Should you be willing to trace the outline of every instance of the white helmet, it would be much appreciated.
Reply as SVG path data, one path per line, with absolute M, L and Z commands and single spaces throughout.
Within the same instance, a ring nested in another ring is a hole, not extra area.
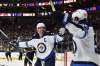
M 79 10 L 75 10 L 83 14 L 83 17 L 87 19 L 88 15 L 87 11 L 82 9 L 77 9 Z
M 38 23 L 36 27 L 38 28 L 41 27 L 46 27 L 44 23 Z
M 78 23 L 80 20 L 87 19 L 87 15 L 88 16 L 86 11 L 82 9 L 80 9 L 76 10 L 76 11 L 72 13 L 72 21 L 76 23 Z

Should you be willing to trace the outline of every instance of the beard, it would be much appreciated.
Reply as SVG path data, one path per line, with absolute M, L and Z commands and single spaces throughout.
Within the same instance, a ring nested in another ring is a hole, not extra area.
M 45 32 L 43 31 L 42 31 L 38 33 L 40 37 L 44 37 L 43 36 Z

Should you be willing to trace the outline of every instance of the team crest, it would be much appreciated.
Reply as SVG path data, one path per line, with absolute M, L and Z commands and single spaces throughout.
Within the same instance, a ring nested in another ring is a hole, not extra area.
M 40 53 L 44 53 L 46 50 L 46 45 L 43 43 L 39 43 L 37 46 L 38 50 Z

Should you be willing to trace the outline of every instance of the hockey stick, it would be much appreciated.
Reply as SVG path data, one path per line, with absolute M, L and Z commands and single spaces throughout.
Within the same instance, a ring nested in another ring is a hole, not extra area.
M 49 1 L 49 2 L 51 6 L 53 12 L 56 11 L 55 7 L 52 0 Z
M 27 51 L 24 53 L 23 54 L 28 61 L 32 63 L 32 66 L 34 66 L 34 64 L 32 60 L 28 58 L 28 55 L 27 57 L 25 53 L 27 53 Z M 21 51 L 19 49 L 21 48 L 14 46 L 16 45 L 11 44 L 9 44 L 15 48 L 17 48 L 18 51 Z M 23 47 L 22 50 L 23 51 L 24 51 Z M 18 39 L 17 41 L 19 41 Z
M 33 61 L 28 58 L 28 55 L 27 57 L 25 53 L 27 53 L 27 51 L 23 53 L 23 57 L 24 55 L 25 57 L 28 61 L 32 63 L 32 66 L 34 66 L 34 65 Z M 14 46 L 12 47 L 16 48 L 16 46 L 12 44 L 9 45 Z M 17 50 L 20 51 L 19 49 L 21 48 L 17 47 Z M 23 51 L 24 51 L 23 47 L 22 50 Z
M 4 37 L 8 39 L 8 37 L 0 28 L 0 32 Z
M 32 63 L 32 66 L 34 66 L 33 61 L 28 58 L 25 54 L 23 54 L 27 59 L 28 61 Z
M 6 39 L 10 40 L 10 39 L 0 28 L 0 32 Z M 12 45 L 14 44 L 9 42 L 9 44 L 15 48 L 17 48 L 18 52 L 19 50 L 19 49 L 16 45 Z M 32 59 L 31 61 L 25 54 L 24 54 L 23 54 L 32 64 L 33 65 Z M 18 40 L 17 40 L 18 42 L 20 41 Z M 23 50 L 24 50 L 24 49 L 23 48 Z

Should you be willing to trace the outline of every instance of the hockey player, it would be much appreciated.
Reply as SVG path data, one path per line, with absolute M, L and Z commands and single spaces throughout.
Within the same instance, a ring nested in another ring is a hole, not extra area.
M 32 48 L 26 48 L 25 50 L 27 51 L 25 57 L 24 62 L 24 66 L 29 66 L 27 65 L 32 66 L 31 60 L 32 62 L 34 57 L 35 52 L 35 48 L 34 47 Z
M 73 44 L 74 48 L 72 62 L 71 61 L 71 66 L 98 66 L 98 60 L 99 62 L 98 57 L 95 52 L 94 41 L 94 31 L 92 26 L 87 20 L 88 15 L 86 11 L 82 9 L 80 9 L 76 10 L 76 11 L 72 13 L 72 17 L 70 18 L 73 20 L 69 20 L 68 18 L 68 14 L 66 12 L 65 14 L 63 22 L 65 26 L 66 30 L 67 28 L 68 30 L 73 36 Z
M 63 38 L 56 34 L 57 35 L 46 32 L 46 27 L 44 23 L 38 23 L 36 27 L 37 31 L 37 32 L 38 33 L 34 34 L 33 39 L 27 42 L 21 42 L 19 43 L 19 47 L 24 48 L 29 47 L 33 47 L 33 45 L 36 49 L 36 52 L 37 60 L 35 64 L 35 66 L 55 66 L 55 54 L 54 47 L 55 43 L 57 43 L 63 40 Z
M 8 47 L 7 50 L 5 53 L 5 55 L 7 59 L 8 62 L 9 60 L 12 61 L 11 52 L 11 51 Z

